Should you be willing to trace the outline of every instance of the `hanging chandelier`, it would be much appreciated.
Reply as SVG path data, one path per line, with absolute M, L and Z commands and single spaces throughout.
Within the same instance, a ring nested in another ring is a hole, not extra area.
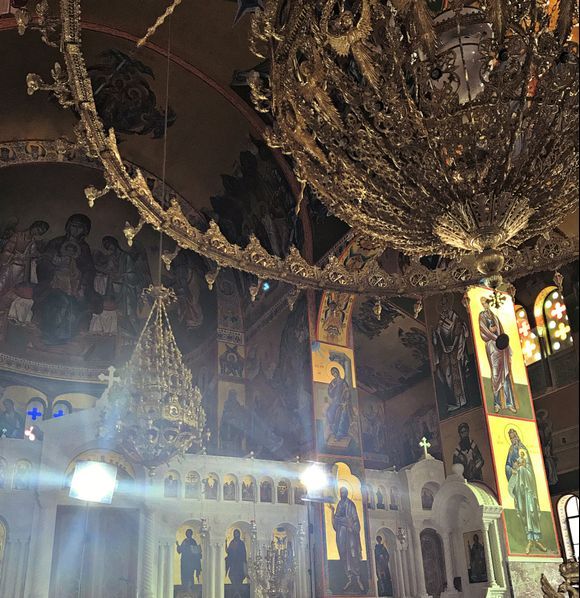
M 229 242 L 214 220 L 202 231 L 188 220 L 183 203 L 174 198 L 168 204 L 153 195 L 142 172 L 124 162 L 113 129 L 105 130 L 97 110 L 82 48 L 81 0 L 60 0 L 60 18 L 48 18 L 48 0 L 40 0 L 37 19 L 28 14 L 16 15 L 20 33 L 38 29 L 45 43 L 61 48 L 65 66 L 56 63 L 49 82 L 33 72 L 27 76 L 28 93 L 50 91 L 64 108 L 73 109 L 80 119 L 75 128 L 76 145 L 103 166 L 104 187 L 85 189 L 90 207 L 110 190 L 136 208 L 140 222 L 125 228 L 129 245 L 146 223 L 174 240 L 178 247 L 196 252 L 216 264 L 206 277 L 211 289 L 221 267 L 245 271 L 259 280 L 276 280 L 294 286 L 287 302 L 292 306 L 301 289 L 329 290 L 382 297 L 399 296 L 422 297 L 463 288 L 481 281 L 482 273 L 491 281 L 499 270 L 511 281 L 538 271 L 554 270 L 577 259 L 579 238 L 549 233 L 577 204 L 578 122 L 576 85 L 578 70 L 577 44 L 569 39 L 577 7 L 572 0 L 563 0 L 560 13 L 551 13 L 548 5 L 531 0 L 505 4 L 500 0 L 474 6 L 457 3 L 434 18 L 420 1 L 405 0 L 326 0 L 266 0 L 253 21 L 253 47 L 270 57 L 271 73 L 266 79 L 253 78 L 252 91 L 256 107 L 276 118 L 267 140 L 293 157 L 296 174 L 334 212 L 354 228 L 348 237 L 375 254 L 360 271 L 347 269 L 335 255 L 320 264 L 311 264 L 292 246 L 285 258 L 270 254 L 253 234 L 245 248 Z M 411 259 L 401 272 L 385 272 L 377 258 L 386 245 L 400 249 Z M 420 262 L 421 255 L 446 255 L 445 267 L 433 269 Z M 180 2 L 173 2 L 139 42 L 145 43 Z M 167 257 L 167 266 L 178 251 Z
M 272 541 L 269 547 L 258 548 L 256 555 L 249 561 L 249 577 L 256 589 L 258 595 L 264 598 L 287 598 L 292 594 L 294 577 L 296 572 L 296 568 L 292 551 L 287 548 L 278 548 Z
M 200 447 L 203 441 L 206 418 L 199 389 L 193 386 L 191 372 L 186 366 L 173 334 L 167 312 L 167 305 L 175 300 L 175 292 L 162 286 L 152 286 L 145 291 L 153 300 L 153 306 L 132 356 L 120 375 L 119 379 L 109 390 L 103 418 L 102 435 L 113 439 L 120 449 L 130 460 L 147 468 L 152 473 L 157 466 L 169 462 L 174 456 L 181 456 L 192 447 Z
M 264 10 L 256 13 L 253 23 L 253 48 L 257 54 L 270 60 L 270 76 L 254 75 L 252 86 L 255 107 L 273 117 L 269 144 L 291 155 L 298 179 L 311 185 L 329 210 L 356 230 L 408 255 L 478 256 L 478 270 L 488 276 L 501 271 L 505 246 L 518 247 L 530 239 L 550 232 L 578 206 L 578 44 L 572 39 L 578 8 L 576 0 L 484 0 L 478 3 L 461 0 L 444 0 L 436 10 L 425 0 L 266 0 Z

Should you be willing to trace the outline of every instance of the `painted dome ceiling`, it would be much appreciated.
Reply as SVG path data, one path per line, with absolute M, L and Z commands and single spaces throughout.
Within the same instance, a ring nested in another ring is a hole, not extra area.
M 265 123 L 249 104 L 244 74 L 259 63 L 248 46 L 249 18 L 243 13 L 257 4 L 252 0 L 192 0 L 178 7 L 172 20 L 160 28 L 145 47 L 137 49 L 136 43 L 168 5 L 165 0 L 109 2 L 82 0 L 83 48 L 101 118 L 116 130 L 124 159 L 145 171 L 151 185 L 161 189 L 163 174 L 170 192 L 179 196 L 191 207 L 189 217 L 200 224 L 209 217 L 216 219 L 225 235 L 233 242 L 244 242 L 253 231 L 268 250 L 280 256 L 294 242 L 317 261 L 347 233 L 347 227 L 328 215 L 312 197 L 300 220 L 294 214 L 296 183 L 287 159 L 267 149 L 261 138 Z M 50 227 L 43 237 L 44 244 L 66 235 L 71 216 L 82 214 L 91 221 L 85 241 L 100 268 L 110 257 L 104 238 L 114 237 L 125 252 L 123 229 L 126 222 L 136 223 L 134 211 L 111 194 L 90 211 L 82 190 L 89 184 L 100 186 L 99 170 L 61 140 L 73 141 L 74 113 L 62 109 L 45 94 L 26 95 L 27 73 L 47 74 L 62 55 L 44 45 L 34 31 L 19 37 L 7 0 L 0 0 L 0 46 L 4 60 L 0 109 L 0 237 L 30 226 L 35 220 L 46 221 Z M 355 342 L 364 364 L 360 376 L 370 393 L 387 399 L 427 375 L 424 324 L 412 317 L 412 305 L 396 305 L 386 310 L 381 324 L 374 322 L 367 300 L 359 300 L 354 319 Z M 189 352 L 202 352 L 216 327 L 215 300 L 205 286 L 206 262 L 196 256 L 186 259 L 173 282 L 191 291 L 192 302 L 179 308 Z M 26 335 L 7 347 L 3 336 L 0 349 L 22 359 L 57 364 L 62 358 L 62 346 L 47 336 Z M 140 285 L 146 285 L 155 275 L 158 238 L 146 230 L 130 257 Z M 248 299 L 248 282 L 240 277 L 247 327 L 255 329 L 282 300 L 285 286 L 273 284 L 272 294 L 253 305 Z M 108 348 L 90 343 L 65 353 L 79 367 L 102 367 L 108 356 Z M 36 316 L 22 307 L 35 299 L 22 291 L 21 312 L 13 311 L 12 320 L 25 325 Z M 576 218 L 571 218 L 562 229 L 568 234 L 577 232 Z M 384 356 L 398 350 L 399 360 L 386 367 Z M 93 328 L 112 326 L 111 322 L 96 322 Z M 388 257 L 396 266 L 397 255 Z M 164 136 L 165 118 L 169 128 Z

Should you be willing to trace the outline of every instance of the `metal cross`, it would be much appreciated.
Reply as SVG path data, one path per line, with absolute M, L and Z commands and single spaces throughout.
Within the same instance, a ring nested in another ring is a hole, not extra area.
M 113 385 L 121 380 L 118 376 L 115 376 L 116 368 L 113 366 L 109 366 L 107 369 L 108 374 L 103 373 L 99 374 L 98 379 L 102 382 L 107 382 L 107 389 L 111 389 Z
M 419 445 L 424 451 L 424 458 L 428 458 L 430 456 L 428 452 L 428 449 L 432 446 L 430 442 L 428 441 L 426 437 L 423 437 L 420 442 Z
M 27 412 L 27 415 L 31 416 L 32 420 L 35 421 L 40 417 L 42 416 L 42 412 L 38 411 L 37 407 L 35 406 L 33 409 Z

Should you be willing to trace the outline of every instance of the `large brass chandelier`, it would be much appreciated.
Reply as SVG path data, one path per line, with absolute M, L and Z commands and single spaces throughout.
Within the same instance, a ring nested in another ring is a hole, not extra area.
M 152 473 L 157 466 L 169 462 L 174 456 L 181 456 L 192 447 L 199 447 L 203 443 L 206 418 L 199 389 L 192 384 L 192 374 L 183 362 L 182 355 L 176 343 L 165 306 L 175 299 L 174 291 L 161 286 L 152 286 L 146 291 L 153 299 L 152 309 L 131 358 L 121 373 L 120 377 L 108 391 L 101 434 L 114 440 L 119 449 L 133 462 L 145 466 Z
M 20 34 L 28 28 L 40 30 L 44 42 L 60 47 L 65 65 L 55 64 L 49 83 L 35 73 L 27 77 L 28 92 L 51 91 L 65 109 L 73 109 L 80 119 L 75 129 L 76 144 L 103 167 L 105 186 L 85 190 L 90 206 L 111 190 L 137 208 L 139 221 L 125 230 L 129 243 L 146 223 L 174 240 L 179 248 L 192 250 L 216 264 L 206 277 L 211 288 L 221 268 L 236 268 L 263 280 L 278 280 L 294 287 L 372 295 L 378 298 L 404 295 L 418 298 L 467 286 L 500 271 L 511 281 L 535 271 L 554 270 L 578 257 L 578 239 L 549 233 L 577 203 L 578 49 L 569 34 L 577 20 L 575 0 L 563 0 L 554 13 L 549 0 L 486 0 L 485 4 L 469 5 L 457 0 L 434 18 L 421 0 L 265 0 L 253 23 L 253 47 L 269 57 L 273 69 L 266 80 L 255 77 L 252 87 L 256 106 L 274 117 L 269 143 L 291 155 L 298 178 L 313 189 L 332 211 L 351 225 L 359 246 L 373 249 L 363 268 L 350 270 L 333 254 L 320 264 L 310 264 L 294 246 L 284 258 L 269 254 L 253 234 L 245 248 L 229 242 L 213 220 L 204 231 L 188 221 L 186 205 L 174 198 L 169 204 L 154 196 L 141 172 L 125 164 L 112 129 L 106 132 L 98 113 L 82 50 L 81 0 L 60 0 L 60 30 L 48 16 L 48 0 L 40 0 L 35 18 L 17 13 Z M 382 247 L 393 246 L 410 256 L 410 263 L 400 272 L 385 272 L 377 258 Z M 420 262 L 420 255 L 446 255 L 445 267 L 432 269 Z M 180 2 L 173 2 L 138 44 L 146 43 Z M 296 300 L 297 291 L 288 293 L 290 306 Z M 166 256 L 168 266 L 175 253 Z
M 574 0 L 481 0 L 445 0 L 431 11 L 426 0 L 266 0 L 264 10 L 256 13 L 253 24 L 253 46 L 257 54 L 270 59 L 271 74 L 266 78 L 256 75 L 252 83 L 255 106 L 273 117 L 269 143 L 292 156 L 297 177 L 311 185 L 329 209 L 355 229 L 409 255 L 441 255 L 454 257 L 468 253 L 480 254 L 479 269 L 488 276 L 502 269 L 504 246 L 518 247 L 528 240 L 553 230 L 578 204 L 578 44 L 570 37 L 577 20 L 578 3 Z

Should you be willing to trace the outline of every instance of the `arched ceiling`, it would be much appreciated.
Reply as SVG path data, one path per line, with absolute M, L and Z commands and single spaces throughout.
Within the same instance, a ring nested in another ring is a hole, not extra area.
M 114 49 L 143 64 L 152 71 L 140 77 L 155 95 L 158 112 L 164 111 L 167 70 L 169 65 L 169 105 L 175 114 L 175 121 L 168 131 L 166 178 L 169 184 L 196 208 L 207 208 L 211 197 L 222 191 L 221 175 L 234 173 L 241 150 L 248 148 L 250 135 L 258 136 L 261 123 L 258 115 L 229 87 L 234 71 L 248 69 L 257 62 L 247 47 L 247 18 L 233 26 L 237 5 L 229 0 L 195 1 L 180 8 L 171 21 L 171 61 L 167 60 L 169 24 L 160 29 L 148 46 L 138 49 L 135 42 L 165 9 L 167 3 L 160 0 L 145 3 L 135 0 L 119 3 L 106 3 L 88 0 L 82 3 L 84 33 L 83 48 L 87 66 L 99 68 L 107 58 L 102 54 Z M 0 96 L 0 140 L 73 138 L 74 115 L 70 111 L 62 110 L 44 94 L 27 96 L 25 80 L 28 72 L 36 72 L 48 81 L 51 67 L 62 58 L 56 49 L 47 48 L 36 33 L 28 32 L 24 38 L 17 35 L 13 18 L 6 16 L 0 19 L 0 44 L 3 56 L 11 56 L 3 70 L 3 92 Z M 126 159 L 161 177 L 163 170 L 164 141 L 151 135 L 120 134 L 122 152 Z M 117 108 L 132 110 L 143 98 L 131 103 L 130 94 L 144 92 L 128 85 Z

